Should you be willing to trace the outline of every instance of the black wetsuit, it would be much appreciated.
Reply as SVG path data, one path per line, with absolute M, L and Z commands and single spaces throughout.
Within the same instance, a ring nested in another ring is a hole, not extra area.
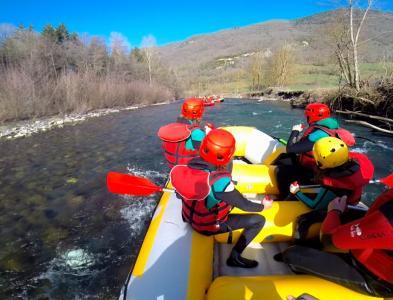
M 238 253 L 242 253 L 246 247 L 262 229 L 265 223 L 265 219 L 262 215 L 256 214 L 230 214 L 225 222 L 220 224 L 220 228 L 219 233 L 231 232 L 234 230 L 245 228 L 243 232 L 233 249 Z M 241 193 L 235 189 L 231 192 L 226 192 L 214 193 L 218 200 L 219 199 L 233 206 L 249 212 L 259 212 L 263 210 L 264 206 L 261 204 L 252 202 L 243 197 Z M 228 242 L 233 242 L 229 239 L 231 239 L 231 235 L 230 233 Z
M 308 139 L 299 140 L 299 138 L 300 132 L 296 130 L 293 130 L 290 135 L 286 148 L 286 152 L 289 153 L 293 153 L 298 154 L 305 153 L 311 151 L 312 151 L 314 143 L 315 142 L 312 142 Z
M 295 181 L 297 181 L 299 184 L 304 185 L 313 183 L 312 179 L 313 177 L 313 173 L 311 170 L 300 165 L 296 154 L 306 153 L 312 150 L 314 143 L 306 139 L 298 141 L 298 139 L 300 132 L 296 130 L 293 130 L 288 140 L 288 143 L 286 147 L 286 155 L 274 163 L 277 165 L 275 172 L 279 191 L 279 199 L 284 200 L 289 197 L 289 185 Z

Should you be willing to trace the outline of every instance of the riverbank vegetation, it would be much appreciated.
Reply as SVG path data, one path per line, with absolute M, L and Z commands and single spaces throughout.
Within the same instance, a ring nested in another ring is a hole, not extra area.
M 155 51 L 154 37 L 147 37 L 142 49 L 135 48 L 129 52 L 126 42 L 120 34 L 112 34 L 109 47 L 102 38 L 86 36 L 82 36 L 69 32 L 65 26 L 61 25 L 55 28 L 48 24 L 40 34 L 31 28 L 20 27 L 2 31 L 0 38 L 0 122 L 61 114 L 76 113 L 83 113 L 96 109 L 155 103 L 174 99 L 179 96 L 180 86 L 173 72 L 159 58 Z

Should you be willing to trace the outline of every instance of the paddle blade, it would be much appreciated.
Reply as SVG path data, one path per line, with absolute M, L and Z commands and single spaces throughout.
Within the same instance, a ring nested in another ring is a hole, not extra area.
M 107 185 L 109 192 L 117 194 L 133 195 L 138 196 L 147 196 L 152 194 L 156 192 L 162 191 L 161 187 L 157 186 L 146 178 L 136 176 L 128 174 L 124 174 L 115 172 L 109 172 L 107 175 Z
M 385 184 L 385 185 L 389 187 L 393 187 L 393 174 L 392 174 L 388 176 L 379 180 L 380 182 Z

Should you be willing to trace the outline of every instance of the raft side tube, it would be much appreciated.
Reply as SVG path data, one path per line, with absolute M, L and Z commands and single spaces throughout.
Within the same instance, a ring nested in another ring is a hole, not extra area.
M 259 276 L 251 277 L 225 276 L 216 278 L 209 289 L 206 300 L 220 300 L 259 299 L 280 300 L 285 299 L 289 295 L 298 296 L 304 293 L 308 293 L 320 300 L 330 300 L 334 299 L 347 300 L 384 300 L 384 298 L 370 296 L 358 293 L 342 286 L 329 281 L 312 276 L 306 275 L 282 275 L 280 276 Z
M 254 164 L 261 164 L 265 162 L 271 154 L 275 152 L 278 148 L 282 148 L 280 143 L 278 141 L 254 127 L 242 126 L 230 126 L 221 128 L 230 132 L 234 135 L 236 142 L 236 150 L 234 156 L 243 156 L 249 161 Z
M 165 192 L 160 200 L 149 227 L 130 277 L 122 291 L 119 299 L 129 300 L 140 299 L 186 299 L 205 300 L 205 293 L 212 281 L 213 265 L 213 237 L 209 237 L 198 234 L 187 223 L 183 222 L 181 215 L 181 202 L 174 193 Z
M 236 187 L 241 193 L 246 194 L 279 194 L 275 177 L 275 166 L 258 165 L 254 165 L 241 163 L 234 161 L 233 165 L 232 174 L 232 178 L 236 183 Z

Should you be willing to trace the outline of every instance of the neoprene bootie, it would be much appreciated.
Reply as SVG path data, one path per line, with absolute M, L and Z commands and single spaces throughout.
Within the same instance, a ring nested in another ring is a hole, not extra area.
M 275 261 L 280 262 L 284 262 L 283 255 L 282 253 L 278 253 L 273 256 L 273 257 Z
M 257 261 L 248 259 L 241 256 L 240 253 L 236 252 L 237 251 L 232 251 L 228 259 L 227 260 L 227 265 L 233 267 L 250 268 L 254 268 L 258 266 L 258 262 Z

